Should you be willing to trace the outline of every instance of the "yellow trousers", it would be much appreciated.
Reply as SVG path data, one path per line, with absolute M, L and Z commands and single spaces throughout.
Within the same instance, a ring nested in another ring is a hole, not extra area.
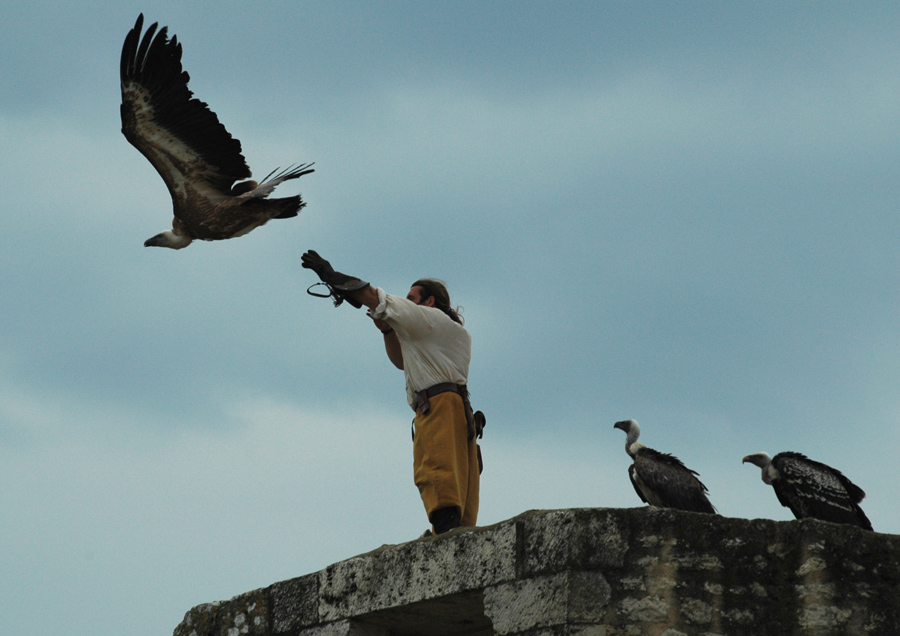
M 414 421 L 415 433 L 413 446 L 414 462 L 414 477 L 429 519 L 435 510 L 448 507 L 459 507 L 462 526 L 475 526 L 478 514 L 480 479 L 476 439 L 469 440 L 464 403 L 461 396 L 454 392 L 444 392 L 430 398 L 430 411 L 426 416 L 417 411 Z

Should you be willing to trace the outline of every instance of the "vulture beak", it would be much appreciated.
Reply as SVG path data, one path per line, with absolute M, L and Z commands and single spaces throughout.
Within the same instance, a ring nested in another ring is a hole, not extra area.
M 175 234 L 172 230 L 167 230 L 148 239 L 144 243 L 144 247 L 164 247 L 174 249 L 181 249 L 189 245 L 193 240 L 188 236 Z

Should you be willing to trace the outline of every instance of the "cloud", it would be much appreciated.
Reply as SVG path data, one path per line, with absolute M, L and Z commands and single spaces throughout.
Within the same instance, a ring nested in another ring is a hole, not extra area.
M 109 624 L 125 626 L 136 620 L 170 630 L 188 605 L 234 594 L 321 567 L 347 556 L 348 549 L 362 552 L 381 542 L 413 539 L 426 526 L 411 478 L 410 461 L 398 461 L 398 447 L 407 451 L 408 429 L 388 413 L 337 406 L 324 412 L 259 396 L 239 398 L 224 405 L 221 413 L 211 413 L 206 428 L 176 431 L 116 406 L 33 396 L 3 383 L 3 423 L 4 535 L 12 549 L 5 558 L 16 577 L 6 579 L 6 595 L 24 587 L 54 598 L 55 612 L 64 611 L 85 629 L 105 630 Z M 30 611 L 28 616 L 4 614 L 8 625 L 41 629 Z M 132 601 L 149 589 L 168 589 L 164 604 L 152 597 L 147 607 Z M 104 606 L 114 608 L 100 616 L 91 610 L 93 590 L 106 589 Z M 53 574 L 26 565 L 45 559 Z M 22 434 L 11 444 L 9 429 Z

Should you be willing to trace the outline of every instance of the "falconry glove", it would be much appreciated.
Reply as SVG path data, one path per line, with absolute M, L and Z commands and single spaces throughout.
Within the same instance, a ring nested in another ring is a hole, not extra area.
M 330 263 L 313 250 L 309 250 L 301 256 L 302 267 L 313 270 L 321 279 L 321 283 L 316 283 L 308 288 L 307 292 L 311 295 L 324 298 L 332 298 L 336 308 L 346 299 L 355 308 L 361 308 L 361 302 L 351 293 L 365 288 L 369 283 L 358 278 L 335 271 Z M 318 285 L 325 285 L 330 292 L 326 294 L 313 292 L 312 288 Z

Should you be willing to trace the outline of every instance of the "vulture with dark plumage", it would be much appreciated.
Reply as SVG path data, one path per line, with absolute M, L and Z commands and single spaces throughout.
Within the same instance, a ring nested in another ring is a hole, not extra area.
M 791 510 L 796 519 L 811 518 L 838 523 L 854 525 L 869 530 L 874 529 L 859 505 L 865 496 L 865 492 L 839 471 L 827 465 L 810 459 L 802 454 L 794 452 L 781 452 L 772 458 L 766 453 L 757 453 L 743 457 L 743 463 L 751 463 L 761 468 L 763 482 L 772 486 L 780 503 Z
M 675 456 L 657 451 L 637 442 L 640 432 L 640 427 L 634 419 L 616 422 L 614 427 L 623 430 L 626 434 L 626 451 L 633 460 L 628 472 L 635 490 L 642 501 L 653 506 L 671 508 L 687 511 L 716 514 L 716 510 L 707 498 L 708 490 L 698 478 L 698 473 L 688 468 Z
M 273 218 L 293 218 L 305 205 L 300 196 L 274 199 L 267 198 L 276 186 L 285 181 L 313 172 L 309 164 L 272 172 L 260 183 L 250 180 L 251 172 L 242 154 L 240 141 L 232 137 L 205 103 L 196 99 L 188 88 L 189 75 L 181 69 L 182 48 L 175 35 L 168 40 L 166 26 L 157 31 L 157 23 L 152 24 L 141 38 L 143 15 L 141 14 L 125 38 L 120 62 L 122 131 L 127 140 L 146 157 L 162 177 L 172 197 L 174 212 L 173 227 L 147 240 L 144 245 L 181 249 L 196 239 L 212 241 L 242 236 Z

